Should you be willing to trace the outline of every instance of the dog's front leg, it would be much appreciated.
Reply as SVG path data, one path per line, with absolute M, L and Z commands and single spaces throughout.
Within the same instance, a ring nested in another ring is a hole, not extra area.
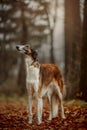
M 41 124 L 42 120 L 42 116 L 43 106 L 43 102 L 42 98 L 38 98 L 37 101 L 37 113 L 38 125 Z
M 28 104 L 29 114 L 29 122 L 31 125 L 32 121 L 32 115 L 33 117 L 32 112 L 32 95 L 29 95 L 28 100 L 28 102 L 29 106 Z

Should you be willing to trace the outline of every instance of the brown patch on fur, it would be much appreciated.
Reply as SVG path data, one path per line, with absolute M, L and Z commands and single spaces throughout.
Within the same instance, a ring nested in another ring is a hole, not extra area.
M 45 88 L 46 87 L 52 82 L 57 82 L 59 87 L 60 87 L 60 89 L 63 95 L 63 85 L 64 85 L 61 73 L 59 69 L 56 65 L 52 64 L 41 64 L 40 78 L 40 80 L 41 84 L 40 82 L 39 93 L 41 91 L 43 84 Z

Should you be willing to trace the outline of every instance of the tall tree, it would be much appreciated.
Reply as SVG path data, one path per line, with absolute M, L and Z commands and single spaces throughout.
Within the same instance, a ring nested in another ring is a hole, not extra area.
M 55 1 L 50 1 L 47 7 L 46 8 L 46 12 L 47 16 L 48 24 L 50 35 L 50 44 L 51 46 L 50 53 L 51 57 L 50 55 L 50 61 L 53 63 L 55 63 L 54 50 L 53 43 L 54 45 L 54 33 L 57 21 L 57 14 L 58 4 L 58 0 L 53 0 Z
M 80 84 L 80 93 L 81 99 L 83 99 L 87 101 L 87 0 L 85 0 L 84 5 L 84 13 L 83 28 L 83 39 L 82 37 L 83 40 L 81 52 L 81 69 Z
M 79 91 L 79 83 L 80 75 L 79 77 L 80 73 L 80 54 L 81 38 L 81 26 L 80 9 L 80 0 L 66 0 L 65 3 L 65 75 L 67 87 L 67 97 L 68 99 L 71 98 L 75 97 L 77 92 Z

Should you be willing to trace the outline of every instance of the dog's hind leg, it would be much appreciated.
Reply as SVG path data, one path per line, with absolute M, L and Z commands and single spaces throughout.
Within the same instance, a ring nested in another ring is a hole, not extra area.
M 58 116 L 58 102 L 57 97 L 58 96 L 54 95 L 52 97 L 52 118 L 54 118 Z
M 64 118 L 65 118 L 64 109 L 62 99 L 63 101 L 63 97 L 59 87 L 58 85 L 56 91 L 57 89 L 57 92 L 59 100 L 59 105 L 61 113 L 61 117 Z
M 48 94 L 48 98 L 50 107 L 50 112 L 48 120 L 52 120 L 52 114 L 53 116 L 52 111 L 52 98 L 50 94 Z
M 53 95 L 48 95 L 48 98 L 50 107 L 50 111 L 49 118 L 47 119 L 52 120 L 52 118 L 53 118 L 57 117 L 58 113 L 58 102 L 55 96 Z

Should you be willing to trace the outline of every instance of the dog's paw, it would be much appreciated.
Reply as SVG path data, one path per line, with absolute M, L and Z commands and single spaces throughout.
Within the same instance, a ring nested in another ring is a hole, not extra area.
M 29 119 L 28 117 L 28 123 L 31 124 L 32 124 L 32 119 L 31 118 Z
M 63 114 L 62 119 L 66 119 L 65 114 L 64 116 Z
M 50 114 L 48 120 L 51 121 L 52 120 L 52 116 Z
M 44 122 L 38 122 L 38 125 L 44 125 Z
M 30 124 L 32 124 L 32 116 L 28 116 L 30 117 L 27 117 L 29 125 Z
M 29 124 L 32 124 L 32 121 L 28 121 Z

